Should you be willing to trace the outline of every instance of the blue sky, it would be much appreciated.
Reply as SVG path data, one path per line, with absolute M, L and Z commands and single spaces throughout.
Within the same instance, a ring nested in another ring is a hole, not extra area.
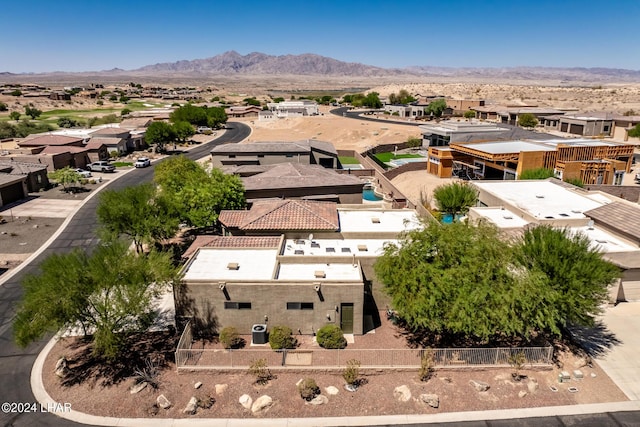
M 133 69 L 150 64 L 211 57 L 230 50 L 244 54 L 260 52 L 272 55 L 313 53 L 345 61 L 385 67 L 403 67 L 413 65 L 468 67 L 554 66 L 559 67 L 604 67 L 640 70 L 640 32 L 638 28 L 640 0 L 612 0 L 608 2 L 592 0 L 513 0 L 331 1 L 267 1 L 239 0 L 224 2 L 220 0 L 197 1 L 135 0 L 32 0 L 28 2 L 9 1 L 2 5 L 2 37 L 0 41 L 0 72 L 94 71 L 114 68 Z

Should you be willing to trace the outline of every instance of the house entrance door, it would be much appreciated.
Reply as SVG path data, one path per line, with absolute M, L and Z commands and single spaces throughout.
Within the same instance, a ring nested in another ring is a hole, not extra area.
M 354 308 L 353 303 L 341 303 L 341 328 L 344 334 L 353 334 L 353 314 Z

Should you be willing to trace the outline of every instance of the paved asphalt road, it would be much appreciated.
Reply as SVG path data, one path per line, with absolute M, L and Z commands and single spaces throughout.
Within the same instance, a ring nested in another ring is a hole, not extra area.
M 30 372 L 36 357 L 49 340 L 50 336 L 23 349 L 16 346 L 12 338 L 12 321 L 15 314 L 15 306 L 23 294 L 20 282 L 28 274 L 36 271 L 40 263 L 49 255 L 58 252 L 65 252 L 77 247 L 91 247 L 97 243 L 95 232 L 97 226 L 96 209 L 99 197 L 93 197 L 77 212 L 68 225 L 55 241 L 34 260 L 0 287 L 0 402 L 35 402 L 30 386 Z M 0 412 L 0 426 L 64 426 L 79 425 L 47 413 L 6 414 Z M 243 123 L 231 122 L 222 136 L 214 141 L 207 143 L 185 152 L 185 156 L 195 160 L 207 156 L 212 148 L 219 144 L 240 142 L 249 136 L 250 128 Z M 108 184 L 107 189 L 118 189 L 152 180 L 154 167 L 133 170 Z

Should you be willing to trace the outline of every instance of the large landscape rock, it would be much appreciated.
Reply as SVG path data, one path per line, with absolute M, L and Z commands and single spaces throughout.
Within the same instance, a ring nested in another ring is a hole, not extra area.
M 62 357 L 57 362 L 54 371 L 57 376 L 61 378 L 63 378 L 67 375 L 68 371 L 68 367 L 66 358 Z
M 251 407 L 251 411 L 254 413 L 267 409 L 273 404 L 273 401 L 271 397 L 267 395 L 262 395 L 264 396 L 261 396 L 257 399 L 255 401 Z
M 217 395 L 221 395 L 227 390 L 228 386 L 228 384 L 216 384 L 215 387 L 215 392 Z
M 165 409 L 169 409 L 172 405 L 171 401 L 169 401 L 167 397 L 162 394 L 157 397 L 156 401 L 159 407 Z
M 336 395 L 339 393 L 339 389 L 333 386 L 329 386 L 325 388 L 325 392 L 329 395 Z
M 328 399 L 326 396 L 322 395 L 318 395 L 309 401 L 304 403 L 311 405 L 321 405 L 326 404 L 328 403 Z
M 198 405 L 198 400 L 194 395 L 189 401 L 186 407 L 183 409 L 183 413 L 189 414 L 192 415 L 196 413 Z
M 132 394 L 136 394 L 138 393 L 147 387 L 148 383 L 144 381 L 133 385 L 130 389 L 130 393 Z
M 411 393 L 409 389 L 406 385 L 402 385 L 395 388 L 393 394 L 394 398 L 402 402 L 406 402 L 410 400 L 411 398 Z
M 251 397 L 249 395 L 245 394 L 243 394 L 239 399 L 239 403 L 246 409 L 250 409 L 252 405 L 253 401 Z
M 539 386 L 539 385 L 536 379 L 534 378 L 530 378 L 527 384 L 528 391 L 533 394 L 534 393 L 538 390 Z
M 439 399 L 438 395 L 434 394 L 421 394 L 419 397 L 420 401 L 434 408 L 438 408 L 439 406 Z
M 468 382 L 478 391 L 482 392 L 486 391 L 490 388 L 489 384 L 486 383 L 481 381 L 471 380 Z

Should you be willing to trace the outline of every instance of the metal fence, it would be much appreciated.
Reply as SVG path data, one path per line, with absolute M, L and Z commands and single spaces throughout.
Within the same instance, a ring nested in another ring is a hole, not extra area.
M 265 358 L 267 365 L 271 368 L 321 369 L 336 368 L 343 368 L 348 360 L 355 359 L 359 361 L 362 368 L 420 368 L 422 358 L 430 352 L 435 368 L 482 366 L 509 366 L 513 356 L 521 354 L 520 358 L 524 366 L 547 366 L 552 364 L 553 347 L 493 348 L 447 348 L 425 349 L 344 349 L 339 350 L 319 349 L 274 350 L 268 349 L 240 349 L 236 350 L 220 349 L 192 349 L 192 334 L 190 324 L 187 324 L 176 349 L 176 364 L 178 370 L 246 369 L 256 360 Z

